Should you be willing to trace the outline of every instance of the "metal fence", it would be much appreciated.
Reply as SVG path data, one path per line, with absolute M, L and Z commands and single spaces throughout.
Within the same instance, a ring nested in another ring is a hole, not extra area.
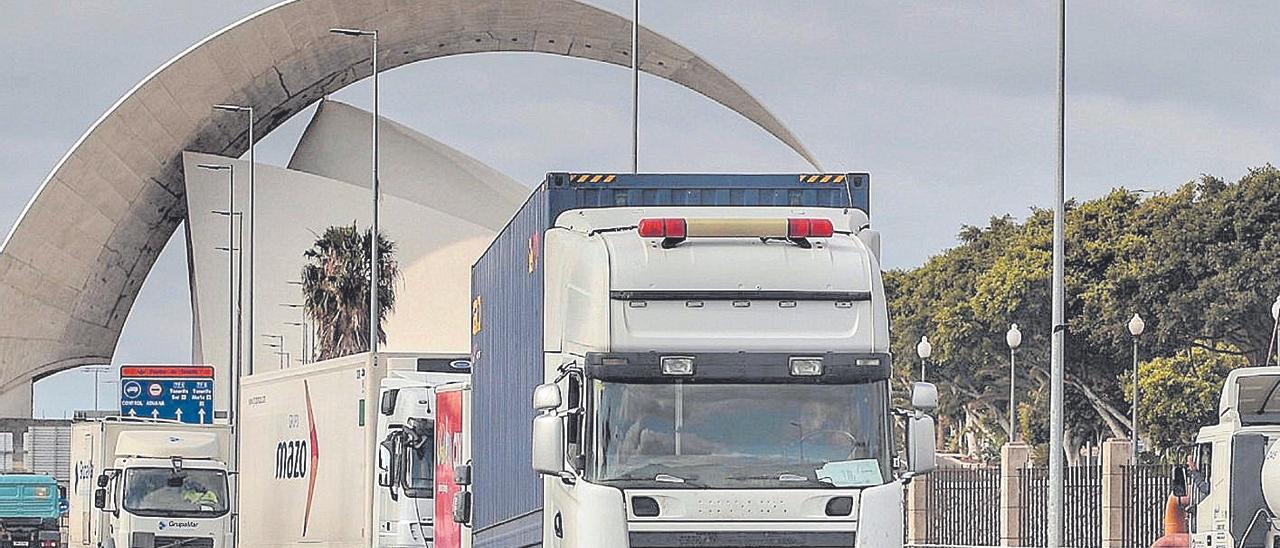
M 926 544 L 937 545 L 992 546 L 999 544 L 1000 478 L 1000 468 L 979 468 L 975 469 L 939 469 L 929 474 L 925 502 L 927 517 L 925 524 Z
M 1125 546 L 1150 546 L 1163 535 L 1163 522 L 1165 505 L 1171 492 L 1170 488 L 1173 466 L 1164 464 L 1150 465 L 1141 464 L 1136 466 L 1124 466 L 1124 495 L 1123 533 Z
M 1101 547 L 1102 491 L 1100 466 L 1073 466 L 1065 468 L 1064 503 L 1064 544 L 1074 548 L 1096 548 Z M 1048 468 L 1038 467 L 1028 467 L 1021 471 L 1022 493 L 1020 522 L 1021 526 L 1021 546 L 1043 546 L 1047 544 L 1047 532 Z

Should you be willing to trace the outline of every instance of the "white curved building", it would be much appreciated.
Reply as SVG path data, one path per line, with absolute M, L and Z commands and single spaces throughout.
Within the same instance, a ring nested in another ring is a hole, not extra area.
M 462 153 L 399 124 L 383 119 L 379 126 L 383 190 L 381 233 L 396 243 L 401 276 L 397 285 L 397 305 L 386 321 L 386 350 L 467 352 L 469 345 L 469 305 L 470 267 L 527 195 L 530 189 Z M 256 370 L 275 370 L 285 363 L 266 335 L 280 335 L 292 366 L 304 363 L 303 334 L 303 310 L 287 306 L 303 303 L 300 286 L 289 282 L 300 280 L 304 253 L 328 227 L 356 223 L 362 231 L 369 227 L 371 200 L 369 169 L 370 112 L 329 100 L 318 108 L 287 169 L 258 165 L 256 177 L 259 238 L 256 259 L 256 341 L 244 340 L 243 353 L 253 352 Z M 237 178 L 236 211 L 245 211 L 248 201 L 248 162 L 188 151 L 183 157 L 187 188 L 188 240 L 194 320 L 193 361 L 215 365 L 218 379 L 231 378 L 229 354 L 228 265 L 226 251 L 228 236 L 227 218 L 210 212 L 227 209 L 229 172 L 198 169 L 198 164 L 233 164 Z M 219 382 L 215 401 L 226 402 L 225 382 Z M 247 328 L 248 308 L 243 308 L 242 327 Z M 467 219 L 454 214 L 467 211 Z

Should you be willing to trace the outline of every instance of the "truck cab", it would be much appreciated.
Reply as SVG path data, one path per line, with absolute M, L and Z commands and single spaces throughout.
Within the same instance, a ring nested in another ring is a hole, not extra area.
M 26 473 L 0 473 L 0 548 L 57 548 L 60 543 L 60 488 L 53 477 Z
M 423 548 L 433 540 L 435 451 L 435 415 L 433 386 L 466 380 L 469 376 L 470 362 L 463 356 L 451 357 L 417 358 L 412 369 L 396 369 L 397 361 L 391 358 L 391 368 L 379 386 L 379 411 L 377 428 L 378 450 L 378 492 L 376 498 L 375 521 L 379 527 L 375 546 L 386 548 Z
M 853 232 L 868 223 L 862 211 L 826 211 L 816 208 L 648 208 L 576 210 L 563 214 L 546 237 L 548 302 L 560 303 L 548 326 L 547 382 L 534 394 L 534 466 L 545 478 L 547 547 L 561 535 L 578 539 L 563 546 L 681 546 L 691 537 L 708 546 L 770 546 L 782 542 L 812 546 L 885 546 L 901 541 L 904 492 L 894 470 L 888 327 L 878 265 L 872 249 Z
M 888 314 L 879 262 L 879 236 L 870 226 L 867 174 L 552 174 L 516 215 L 473 269 L 473 416 L 464 419 L 467 464 L 457 476 L 461 546 L 573 548 L 629 547 L 903 546 L 905 482 L 933 468 L 935 387 L 920 383 L 913 394 L 914 410 L 894 409 Z M 906 423 L 908 458 L 896 456 L 896 421 Z
M 200 426 L 151 422 L 102 421 L 73 426 L 73 460 L 77 469 L 77 484 L 92 481 L 92 510 L 77 509 L 79 496 L 72 499 L 72 546 L 96 546 L 104 548 L 222 548 L 231 546 L 231 500 L 228 483 L 228 454 L 229 430 L 221 426 Z M 77 490 L 89 491 L 85 486 L 78 485 Z
M 1228 375 L 1220 399 L 1218 424 L 1202 428 L 1198 433 L 1194 457 L 1197 473 L 1192 475 L 1187 490 L 1193 505 L 1191 536 L 1193 546 L 1199 548 L 1255 547 L 1280 548 L 1280 438 L 1280 367 L 1255 367 L 1234 370 Z

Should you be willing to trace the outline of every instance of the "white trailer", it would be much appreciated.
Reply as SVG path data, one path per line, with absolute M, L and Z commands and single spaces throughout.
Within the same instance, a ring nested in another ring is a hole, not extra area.
M 304 367 L 253 375 L 244 379 L 241 391 L 241 456 L 240 537 L 245 547 L 266 548 L 291 546 L 366 547 L 426 547 L 432 538 L 434 439 L 430 390 L 433 385 L 467 379 L 469 368 L 464 353 L 379 353 L 375 364 L 367 353 L 324 361 Z
M 228 467 L 231 431 L 226 425 L 191 425 L 168 421 L 118 418 L 74 423 L 71 438 L 71 492 L 69 496 L 69 548 L 226 548 L 232 545 L 231 498 L 228 489 Z
M 1202 428 L 1197 436 L 1196 467 L 1202 476 L 1193 479 L 1186 487 L 1194 504 L 1192 522 L 1192 546 L 1199 548 L 1280 548 L 1280 367 L 1256 367 L 1233 370 L 1225 382 L 1219 405 L 1219 424 Z

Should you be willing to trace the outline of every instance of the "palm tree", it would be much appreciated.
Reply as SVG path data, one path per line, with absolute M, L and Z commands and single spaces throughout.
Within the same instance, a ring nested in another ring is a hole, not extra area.
M 330 226 L 316 241 L 312 248 L 303 253 L 307 262 L 301 271 L 306 313 L 316 327 L 318 359 L 323 360 L 363 352 L 369 350 L 369 247 L 371 236 L 370 230 L 360 232 L 354 222 L 351 226 Z M 378 336 L 380 344 L 387 339 L 382 326 L 388 313 L 395 308 L 395 282 L 399 275 L 398 266 L 394 256 L 396 245 L 380 233 L 379 238 L 379 287 Z

